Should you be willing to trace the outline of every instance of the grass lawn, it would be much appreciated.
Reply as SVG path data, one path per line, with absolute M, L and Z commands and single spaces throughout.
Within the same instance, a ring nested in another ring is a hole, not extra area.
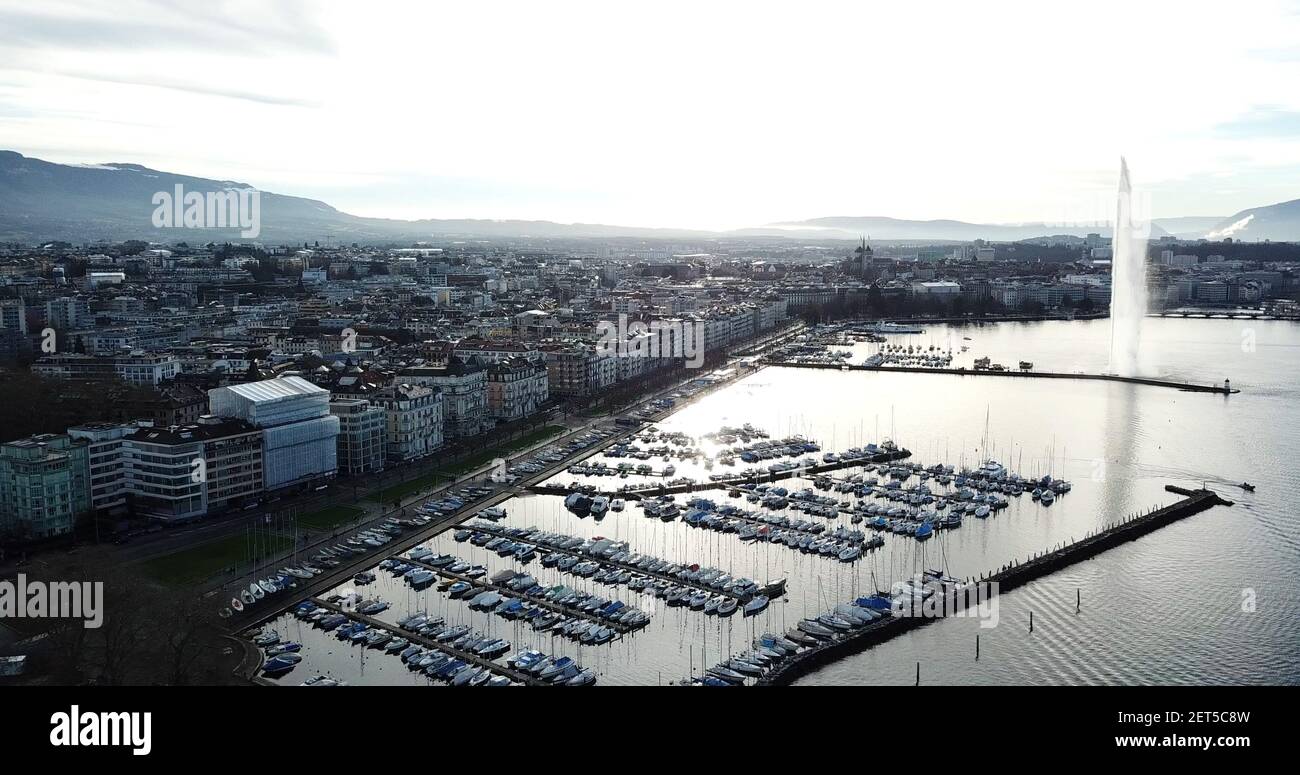
M 471 471 L 484 465 L 499 457 L 504 457 L 513 452 L 531 447 L 545 440 L 563 434 L 569 430 L 563 426 L 548 425 L 533 431 L 498 447 L 487 449 L 445 469 L 458 475 Z
M 179 586 L 196 584 L 233 565 L 242 566 L 249 558 L 248 539 L 243 533 L 199 545 L 174 554 L 145 561 L 141 565 L 145 573 L 166 584 Z M 290 549 L 292 542 L 289 537 L 276 535 L 269 538 L 262 538 L 263 545 L 257 548 L 260 555 Z
M 401 483 L 392 486 L 366 496 L 365 500 L 388 504 L 422 489 L 427 489 L 443 481 L 449 481 L 447 477 L 434 472 L 430 472 Z
M 364 513 L 363 509 L 353 506 L 335 505 L 304 515 L 297 520 L 300 528 L 315 530 L 327 530 L 354 520 Z
M 545 440 L 565 433 L 568 429 L 564 426 L 548 425 L 536 429 L 520 437 L 499 446 L 486 449 L 445 468 L 443 472 L 458 476 L 478 468 L 499 457 L 503 457 L 513 452 L 533 446 Z M 419 490 L 426 490 L 451 479 L 441 473 L 429 472 L 407 481 L 386 488 L 381 491 L 366 495 L 365 499 L 374 502 L 390 504 Z

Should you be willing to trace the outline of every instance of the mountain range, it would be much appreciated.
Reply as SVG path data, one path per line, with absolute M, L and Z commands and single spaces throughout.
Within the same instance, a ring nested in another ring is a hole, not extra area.
M 1042 223 L 982 224 L 951 220 L 910 220 L 882 217 L 825 217 L 719 232 L 520 220 L 459 219 L 396 220 L 349 215 L 322 201 L 264 191 L 260 196 L 261 242 L 274 243 L 326 240 L 345 242 L 403 242 L 460 237 L 602 238 L 666 239 L 781 238 L 804 240 L 870 239 L 901 242 L 990 240 L 1013 241 L 1059 235 L 1085 236 L 1088 232 L 1110 233 L 1107 227 L 1063 227 Z M 240 228 L 209 229 L 159 228 L 154 226 L 155 194 L 183 186 L 184 191 L 203 193 L 253 188 L 241 182 L 209 179 L 156 170 L 136 164 L 64 165 L 27 157 L 12 151 L 0 151 L 0 241 L 33 242 L 60 240 L 76 242 L 135 239 L 165 242 L 240 240 Z M 1235 238 L 1239 240 L 1300 241 L 1300 201 L 1296 200 L 1249 209 L 1227 217 L 1185 217 L 1152 220 L 1152 236 Z

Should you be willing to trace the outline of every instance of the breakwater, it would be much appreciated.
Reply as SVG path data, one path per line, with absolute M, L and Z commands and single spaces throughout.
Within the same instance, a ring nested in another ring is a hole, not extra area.
M 1022 562 L 1015 562 L 971 581 L 997 583 L 997 595 L 1008 591 L 1126 542 L 1134 540 L 1169 524 L 1215 506 L 1233 504 L 1209 489 L 1189 490 L 1169 485 L 1165 490 L 1185 495 L 1183 499 L 1167 506 L 1121 520 L 1079 540 L 1038 554 Z M 894 616 L 884 618 L 837 639 L 798 653 L 778 665 L 758 681 L 758 685 L 787 685 L 823 666 L 871 647 L 936 619 L 922 616 Z
M 1240 393 L 1239 389 L 1213 384 L 1187 383 L 1149 378 L 1101 374 L 1009 370 L 1001 371 L 958 368 L 938 368 L 911 366 L 873 366 L 860 364 L 814 363 L 787 361 L 767 361 L 767 365 L 792 368 L 819 369 L 845 371 L 864 371 L 942 374 L 963 376 L 986 377 L 1091 380 L 1119 382 L 1176 389 L 1181 391 L 1226 394 Z

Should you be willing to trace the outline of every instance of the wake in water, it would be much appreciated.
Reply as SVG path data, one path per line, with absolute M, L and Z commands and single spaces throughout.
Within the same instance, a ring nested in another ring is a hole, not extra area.
M 1144 219 L 1135 218 L 1132 202 L 1132 190 L 1126 161 L 1122 157 L 1117 200 L 1117 211 L 1112 240 L 1112 292 L 1110 313 L 1111 327 L 1111 339 L 1109 372 L 1123 376 L 1139 376 L 1143 372 L 1141 356 L 1141 329 L 1147 311 L 1146 244 L 1147 225 Z

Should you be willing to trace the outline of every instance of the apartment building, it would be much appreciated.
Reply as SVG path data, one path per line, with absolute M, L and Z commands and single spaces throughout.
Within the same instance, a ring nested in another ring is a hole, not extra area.
M 31 365 L 32 372 L 43 377 L 74 380 L 93 380 L 116 379 L 135 385 L 155 386 L 164 381 L 175 378 L 181 372 L 181 364 L 177 357 L 169 353 L 151 353 L 134 351 L 108 356 L 100 356 L 70 353 L 58 353 L 42 357 Z
M 487 411 L 487 369 L 481 365 L 466 362 L 453 355 L 445 365 L 416 367 L 404 369 L 398 373 L 397 381 L 436 388 L 441 392 L 443 408 L 443 432 L 447 438 L 463 438 L 478 435 L 494 424 Z
M 487 412 L 490 417 L 499 422 L 508 422 L 530 416 L 546 403 L 549 397 L 549 385 L 548 369 L 544 364 L 521 356 L 502 360 L 488 367 L 486 389 Z
M 0 535 L 23 540 L 40 540 L 68 534 L 74 529 L 77 518 L 90 510 L 89 486 L 88 445 L 67 435 L 42 434 L 0 445 Z
M 385 468 L 386 449 L 387 413 L 383 407 L 377 406 L 364 399 L 345 399 L 334 399 L 329 403 L 331 413 L 339 419 L 340 425 L 338 440 L 338 469 L 341 474 L 352 476 L 381 471 Z
M 404 383 L 389 386 L 372 394 L 370 400 L 386 412 L 386 457 L 391 462 L 401 462 L 426 457 L 443 445 L 443 403 L 441 391 L 431 387 Z
M 136 422 L 124 423 L 94 423 L 69 427 L 66 433 L 72 438 L 87 443 L 90 509 L 97 514 L 113 513 L 126 509 L 127 494 L 123 449 L 125 437 L 137 431 L 140 427 Z
M 258 498 L 263 490 L 263 448 L 262 431 L 244 420 L 204 415 L 197 424 L 165 427 L 143 427 L 123 439 L 122 456 L 126 491 L 135 514 L 169 522 L 179 522 L 202 517 L 209 513 L 239 506 Z

